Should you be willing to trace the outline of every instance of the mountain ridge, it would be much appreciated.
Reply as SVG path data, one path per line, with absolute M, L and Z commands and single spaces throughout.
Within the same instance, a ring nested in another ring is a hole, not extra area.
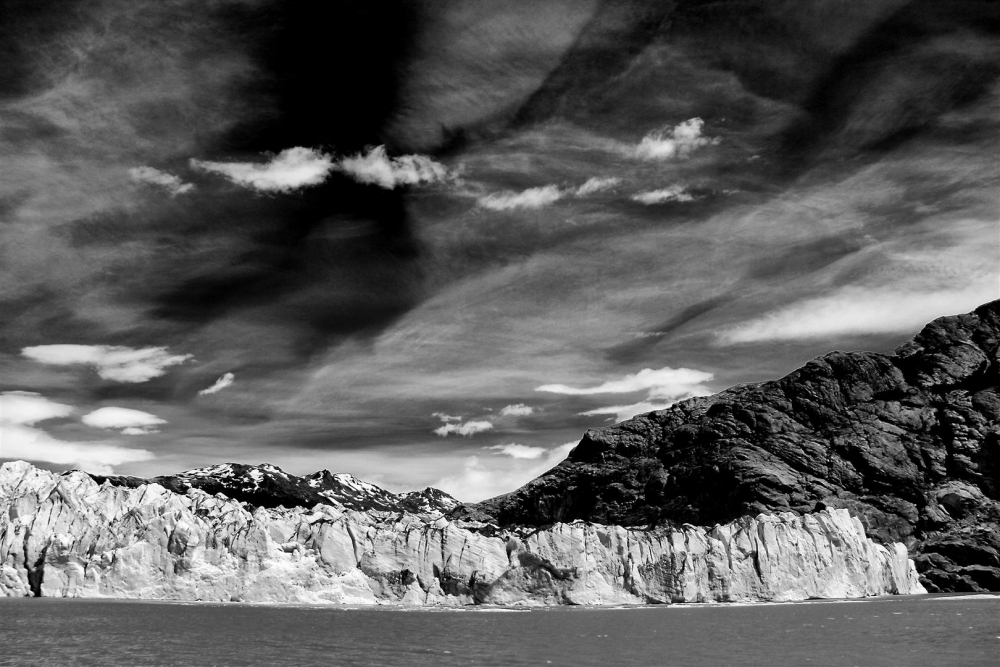
M 265 463 L 255 465 L 235 463 L 222 463 L 172 474 L 146 478 L 86 473 L 98 484 L 109 483 L 114 486 L 133 488 L 152 483 L 158 484 L 175 493 L 183 494 L 192 487 L 213 495 L 219 494 L 254 507 L 311 507 L 317 504 L 325 504 L 354 511 L 407 512 L 415 514 L 442 514 L 457 508 L 459 501 L 443 491 L 430 487 L 417 491 L 394 493 L 360 479 L 348 473 L 332 473 L 325 469 L 302 477 L 287 473 L 277 466 Z

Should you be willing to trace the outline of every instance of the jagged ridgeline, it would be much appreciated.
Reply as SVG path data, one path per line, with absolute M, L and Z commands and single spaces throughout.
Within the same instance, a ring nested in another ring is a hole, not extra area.
M 1000 480 L 1000 400 L 997 357 L 1000 334 L 1000 301 L 969 314 L 937 320 L 890 356 L 860 352 L 828 354 L 780 380 L 738 387 L 587 433 L 565 462 L 511 494 L 464 507 L 437 489 L 398 495 L 344 474 L 289 475 L 275 466 L 224 464 L 153 479 L 92 476 L 78 470 L 58 475 L 18 461 L 0 465 L 0 590 L 7 595 L 68 595 L 250 601 L 439 604 L 598 604 L 770 600 L 861 596 L 931 590 L 1000 590 Z
M 706 398 L 697 398 L 605 428 L 590 430 L 564 462 L 518 490 L 463 509 L 463 515 L 504 525 L 542 525 L 579 519 L 610 524 L 633 525 L 688 522 L 702 526 L 728 522 L 740 516 L 789 511 L 800 513 L 824 507 L 845 508 L 861 520 L 869 535 L 882 542 L 906 543 L 929 590 L 956 591 L 1000 590 L 1000 337 L 1000 301 L 991 302 L 968 314 L 937 319 L 890 355 L 861 352 L 834 352 L 814 360 L 780 380 L 738 386 Z
M 443 491 L 429 487 L 421 491 L 396 494 L 345 473 L 334 474 L 324 470 L 302 477 L 287 473 L 276 466 L 267 464 L 253 465 L 227 463 L 190 470 L 177 474 L 144 479 L 135 477 L 90 475 L 96 482 L 133 488 L 154 482 L 181 495 L 193 487 L 210 494 L 221 494 L 254 507 L 311 507 L 317 504 L 325 504 L 356 511 L 378 511 L 440 514 L 451 510 L 460 505 L 459 501 Z

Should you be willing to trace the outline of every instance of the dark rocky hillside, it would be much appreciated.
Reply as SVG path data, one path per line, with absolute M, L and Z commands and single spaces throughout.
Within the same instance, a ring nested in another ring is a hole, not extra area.
M 517 491 L 456 510 L 457 514 L 505 525 L 538 525 L 582 519 L 611 524 L 635 525 L 679 522 L 708 525 L 762 512 L 806 512 L 824 506 L 849 509 L 877 540 L 906 542 L 929 591 L 1000 590 L 1000 365 L 1000 300 L 968 314 L 938 319 L 890 355 L 861 352 L 834 352 L 816 359 L 780 380 L 734 387 L 711 397 L 694 399 L 605 428 L 590 430 L 565 461 Z

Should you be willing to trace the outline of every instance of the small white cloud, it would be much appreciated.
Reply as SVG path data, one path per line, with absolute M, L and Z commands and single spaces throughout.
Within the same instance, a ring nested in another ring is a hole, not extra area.
M 497 445 L 486 448 L 487 449 L 496 450 L 501 454 L 517 459 L 537 459 L 547 452 L 543 447 L 535 447 L 512 443 L 509 444 Z
M 969 311 L 982 304 L 1000 297 L 1000 291 L 995 284 L 978 283 L 962 288 L 934 291 L 911 291 L 900 288 L 879 288 L 845 287 L 830 295 L 803 301 L 718 333 L 717 338 L 722 344 L 733 344 L 765 341 L 806 339 L 857 334 L 901 333 L 918 331 L 927 323 L 939 317 Z
M 20 459 L 75 466 L 97 473 L 111 473 L 114 466 L 123 463 L 153 459 L 153 454 L 145 450 L 127 448 L 104 442 L 71 442 L 58 440 L 40 428 L 34 427 L 35 423 L 49 419 L 66 416 L 74 410 L 71 406 L 53 402 L 36 393 L 16 391 L 0 393 L 0 457 L 7 459 Z
M 478 200 L 479 205 L 485 208 L 497 211 L 519 209 L 538 209 L 551 204 L 563 198 L 564 192 L 554 185 L 550 185 L 528 189 L 520 192 L 505 191 L 488 195 Z
M 104 407 L 82 416 L 81 421 L 85 424 L 92 427 L 113 430 L 119 430 L 126 435 L 141 435 L 158 432 L 156 427 L 168 422 L 150 413 L 132 409 L 117 407 Z
M 611 177 L 604 178 L 598 177 L 594 177 L 589 179 L 576 190 L 576 196 L 584 196 L 613 188 L 621 184 L 621 178 Z
M 140 166 L 128 170 L 129 175 L 132 180 L 136 182 L 146 183 L 160 186 L 168 190 L 172 196 L 186 193 L 194 190 L 194 185 L 189 183 L 184 183 L 180 177 L 146 166 Z
M 632 200 L 646 205 L 652 205 L 659 204 L 671 201 L 684 202 L 694 201 L 694 197 L 686 192 L 683 187 L 677 185 L 673 185 L 666 188 L 639 193 L 631 197 Z
M 571 442 L 545 451 L 545 454 L 532 459 L 495 456 L 486 458 L 485 461 L 476 456 L 469 457 L 464 460 L 462 470 L 455 475 L 447 476 L 433 484 L 434 488 L 439 488 L 459 499 L 468 502 L 475 502 L 514 490 L 560 463 L 576 445 L 576 442 Z
M 342 158 L 335 167 L 361 183 L 374 184 L 387 189 L 392 189 L 400 185 L 411 185 L 444 181 L 448 176 L 448 170 L 441 164 L 423 155 L 405 155 L 393 158 L 389 157 L 384 146 L 379 146 L 369 149 L 368 153 Z
M 469 421 L 461 423 L 448 423 L 432 431 L 439 436 L 445 437 L 451 434 L 455 434 L 467 437 L 474 434 L 490 430 L 494 427 L 490 421 L 481 420 L 477 421 Z
M 165 374 L 165 368 L 182 363 L 189 359 L 191 355 L 170 355 L 166 347 L 155 347 L 136 349 L 119 346 L 103 346 L 63 344 L 28 347 L 22 350 L 23 355 L 37 362 L 53 365 L 64 365 L 85 364 L 94 367 L 101 378 L 119 382 L 140 383 Z
M 449 415 L 441 412 L 436 412 L 431 415 L 438 418 L 443 422 L 461 421 L 462 417 L 458 416 Z
M 282 151 L 267 162 L 263 163 L 231 162 L 233 163 L 203 161 L 192 158 L 190 163 L 193 168 L 220 174 L 239 185 L 252 188 L 261 192 L 289 192 L 303 187 L 319 185 L 324 181 L 335 166 L 333 158 L 316 149 L 301 147 L 294 147 Z
M 701 132 L 705 122 L 699 118 L 692 118 L 676 126 L 671 130 L 660 130 L 652 132 L 646 135 L 635 149 L 635 155 L 640 158 L 648 160 L 664 160 L 678 157 L 682 158 L 689 156 L 691 152 L 702 146 L 721 143 L 719 138 L 702 137 Z
M 533 414 L 534 410 L 533 408 L 522 403 L 504 406 L 500 411 L 500 416 L 525 416 Z
M 233 384 L 235 377 L 233 373 L 227 372 L 217 379 L 217 380 L 213 385 L 198 392 L 199 395 L 214 394 L 228 387 Z

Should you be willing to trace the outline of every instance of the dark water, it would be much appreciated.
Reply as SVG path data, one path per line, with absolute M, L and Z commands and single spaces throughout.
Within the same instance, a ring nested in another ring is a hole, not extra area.
M 725 665 L 924 666 L 1000 667 L 1000 597 L 923 596 L 862 601 L 738 606 L 680 606 L 613 609 L 563 608 L 522 611 L 254 606 L 237 604 L 177 604 L 102 600 L 0 599 L 0 664 L 23 666 L 113 666 L 190 665 L 194 666 L 501 665 L 631 665 L 700 667 Z

